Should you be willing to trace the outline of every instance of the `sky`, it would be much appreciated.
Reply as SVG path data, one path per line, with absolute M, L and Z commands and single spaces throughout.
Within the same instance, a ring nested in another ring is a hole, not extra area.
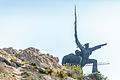
M 90 56 L 91 60 L 93 58 L 98 60 L 98 62 L 108 62 L 111 64 L 107 65 L 102 65 L 98 66 L 99 70 L 103 75 L 107 76 L 109 80 L 120 80 L 119 77 L 120 69 L 120 55 L 119 50 L 120 40 L 119 36 L 120 32 L 120 1 L 118 0 L 0 0 L 0 48 L 7 47 L 12 47 L 18 49 L 24 49 L 30 47 L 34 47 L 40 50 L 40 52 L 44 53 L 48 53 L 57 57 L 59 57 L 60 62 L 61 64 L 62 58 L 62 57 L 70 53 L 75 53 L 73 52 L 77 49 L 76 46 L 74 38 L 74 7 L 76 3 L 77 8 L 77 12 L 78 32 L 78 36 L 79 40 L 82 44 L 89 43 L 91 47 L 101 44 L 106 43 L 108 43 L 108 45 L 101 48 L 101 49 L 94 51 L 92 55 Z M 86 66 L 85 68 L 84 66 L 84 72 L 87 74 L 91 73 L 91 67 Z

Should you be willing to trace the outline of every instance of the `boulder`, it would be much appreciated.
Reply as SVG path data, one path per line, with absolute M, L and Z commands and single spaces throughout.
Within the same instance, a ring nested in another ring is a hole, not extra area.
M 61 65 L 58 64 L 59 60 L 58 57 L 53 57 L 52 55 L 48 54 L 44 54 L 40 52 L 39 51 L 38 49 L 31 47 L 23 50 L 20 50 L 19 54 L 17 56 L 18 58 L 24 61 L 26 61 L 30 63 L 37 63 L 38 65 L 39 66 L 44 67 L 49 66 L 53 68 L 56 68 Z

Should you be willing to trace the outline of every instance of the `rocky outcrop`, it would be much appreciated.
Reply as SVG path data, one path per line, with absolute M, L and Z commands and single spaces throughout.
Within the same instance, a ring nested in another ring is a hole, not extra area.
M 19 52 L 15 49 L 12 48 L 14 47 L 11 47 L 7 48 L 3 48 L 3 50 L 10 54 L 15 54 Z
M 5 71 L 9 72 L 7 73 L 1 73 L 1 71 L 2 71 L 0 66 L 0 73 L 2 76 L 3 74 L 3 79 L 4 77 L 4 75 L 10 75 L 8 74 L 9 73 L 10 73 L 11 74 L 10 77 L 12 76 L 16 77 L 14 78 L 10 78 L 10 80 L 14 80 L 15 78 L 18 80 L 27 80 L 25 79 L 30 78 L 30 80 L 38 80 L 42 79 L 43 80 L 54 79 L 48 75 L 45 75 L 50 73 L 50 71 L 48 70 L 55 71 L 55 73 L 60 70 L 61 70 L 62 66 L 59 64 L 59 60 L 58 57 L 55 57 L 49 54 L 44 54 L 38 51 L 40 50 L 32 47 L 30 47 L 28 48 L 23 50 L 21 49 L 17 50 L 12 48 L 13 47 L 8 47 L 10 48 L 6 48 L 0 49 L 0 65 L 1 65 L 5 66 L 3 67 L 2 68 L 4 68 L 5 72 L 7 72 Z M 44 73 L 40 73 L 41 69 L 43 71 L 41 72 L 45 72 Z M 53 78 L 57 80 L 57 78 Z
M 31 63 L 35 63 L 39 64 L 37 65 L 41 67 L 45 67 L 49 66 L 53 68 L 57 68 L 61 66 L 58 64 L 59 60 L 58 57 L 53 57 L 52 55 L 48 54 L 44 54 L 40 52 L 39 51 L 39 50 L 32 47 L 31 47 L 29 48 L 28 48 L 24 50 L 20 50 L 19 54 L 17 56 L 18 58 L 24 61 Z
M 86 76 L 84 76 L 83 72 L 80 66 L 72 66 L 68 64 L 67 64 L 63 66 L 59 64 L 59 60 L 58 57 L 55 57 L 49 54 L 45 54 L 40 52 L 39 49 L 38 49 L 31 47 L 28 48 L 23 50 L 22 49 L 18 50 L 14 49 L 11 47 L 7 48 L 0 49 L 0 80 L 107 80 L 101 76 L 103 75 L 98 74 L 100 73 L 96 73 Z

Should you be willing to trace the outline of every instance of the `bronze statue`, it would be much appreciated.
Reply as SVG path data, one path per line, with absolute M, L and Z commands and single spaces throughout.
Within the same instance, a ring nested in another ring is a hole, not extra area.
M 77 23 L 76 10 L 76 5 L 75 8 L 75 40 L 77 47 L 82 51 L 80 52 L 79 50 L 79 53 L 77 49 L 77 52 L 75 51 L 76 54 L 80 54 L 80 55 L 82 58 L 81 66 L 83 67 L 86 65 L 84 64 L 93 63 L 92 73 L 93 72 L 98 72 L 97 65 L 97 60 L 93 59 L 89 59 L 89 57 L 92 53 L 93 51 L 98 49 L 102 47 L 103 46 L 107 45 L 107 43 L 95 46 L 96 47 L 89 48 L 89 43 L 86 43 L 83 47 L 81 44 L 78 39 L 77 34 Z
M 97 66 L 97 60 L 93 59 L 89 59 L 89 57 L 92 53 L 94 51 L 102 47 L 103 46 L 107 45 L 107 43 L 99 45 L 89 48 L 89 43 L 87 43 L 82 46 L 79 40 L 78 41 L 77 30 L 77 22 L 76 9 L 76 5 L 75 8 L 75 32 L 74 37 L 75 35 L 75 40 L 77 47 L 81 50 L 77 50 L 75 51 L 75 55 L 72 53 L 67 55 L 63 57 L 62 64 L 64 64 L 68 63 L 74 65 L 81 65 L 81 67 L 84 67 L 86 64 L 93 63 L 92 73 L 93 72 L 99 72 Z

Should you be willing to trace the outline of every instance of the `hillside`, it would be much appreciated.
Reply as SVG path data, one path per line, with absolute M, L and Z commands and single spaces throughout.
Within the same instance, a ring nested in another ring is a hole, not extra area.
M 39 51 L 40 50 L 32 47 L 29 47 L 29 48 L 22 50 L 23 49 L 18 50 L 14 49 L 11 47 L 7 48 L 0 49 L 0 80 L 107 80 L 99 73 L 93 73 L 86 76 L 83 72 L 80 66 L 76 66 L 67 64 L 63 66 L 59 64 L 59 60 L 58 57 L 55 57 L 49 54 L 44 54 Z

